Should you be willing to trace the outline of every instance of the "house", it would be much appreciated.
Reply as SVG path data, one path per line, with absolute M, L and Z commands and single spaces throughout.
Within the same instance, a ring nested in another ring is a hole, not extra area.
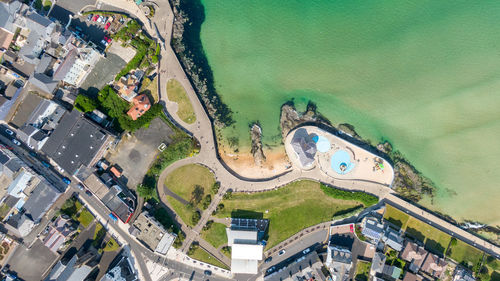
M 90 176 L 85 179 L 84 183 L 87 188 L 100 199 L 102 199 L 109 191 L 109 187 L 101 181 L 98 176 L 94 173 L 93 172 Z
M 428 253 L 425 259 L 421 268 L 421 270 L 427 273 L 431 276 L 435 278 L 441 279 L 447 267 L 447 262 L 440 258 L 438 256 L 431 253 Z
M 418 273 L 421 267 L 428 252 L 422 247 L 417 246 L 416 244 L 408 241 L 405 244 L 404 250 L 402 251 L 400 255 L 401 259 L 402 259 L 410 263 L 409 268 L 413 273 Z
M 146 94 L 142 94 L 137 96 L 132 99 L 133 106 L 132 107 L 127 113 L 133 120 L 137 120 L 140 117 L 151 108 L 151 104 L 149 99 Z
M 130 254 L 128 250 L 124 249 L 113 261 L 109 267 L 110 268 L 104 276 L 99 281 L 124 281 L 122 280 L 131 281 L 139 281 L 138 273 L 133 263 L 132 263 Z
M 135 207 L 135 201 L 132 197 L 127 195 L 118 185 L 113 185 L 109 190 L 106 195 L 105 195 L 100 199 L 103 203 L 111 212 L 114 215 L 118 218 L 124 223 L 128 223 L 133 214 Z
M 382 272 L 382 276 L 386 279 L 391 280 L 398 280 L 402 272 L 402 269 L 394 266 L 388 265 L 384 265 Z
M 48 138 L 47 134 L 31 125 L 25 125 L 18 130 L 17 131 L 17 138 L 24 143 L 29 147 L 37 151 L 41 150 L 41 149 L 48 139 Z
M 133 223 L 133 227 L 138 231 L 135 231 L 135 237 L 144 244 L 150 249 L 160 254 L 165 255 L 176 239 L 177 235 L 172 233 L 168 233 L 160 223 L 150 215 L 146 212 L 142 212 Z
M 381 252 L 376 252 L 372 260 L 372 266 L 371 264 L 370 274 L 371 276 L 375 276 L 382 273 L 385 263 L 386 259 L 386 256 Z
M 308 134 L 307 129 L 301 128 L 295 132 L 293 137 L 291 141 L 291 145 L 295 154 L 298 159 L 300 164 L 301 164 L 302 168 L 312 168 L 312 164 L 314 163 L 315 155 L 317 151 L 316 144 L 312 139 L 312 135 Z
M 57 69 L 54 74 L 54 79 L 63 81 L 66 83 L 76 87 L 79 87 L 101 57 L 100 53 L 94 49 L 89 47 L 75 47 L 69 51 L 64 60 Z
M 78 251 L 74 248 L 70 248 L 51 270 L 49 275 L 43 280 L 48 281 L 81 281 L 86 280 L 87 277 L 98 264 L 99 262 L 99 255 L 96 249 L 90 245 L 92 241 L 88 240 Z
M 388 226 L 387 227 L 384 234 L 384 235 L 381 240 L 388 246 L 395 250 L 399 252 L 402 250 L 403 246 L 404 239 L 401 234 L 401 233 L 395 230 Z
M 48 140 L 42 148 L 42 151 L 56 162 L 59 167 L 73 175 L 83 166 L 88 167 L 93 166 L 97 160 L 101 158 L 104 153 L 113 140 L 113 136 L 108 132 L 101 128 L 97 125 L 83 117 L 81 113 L 75 110 L 64 114 L 55 130 L 50 136 Z
M 14 33 L 1 27 L 0 28 L 0 51 L 4 51 L 8 49 L 11 43 L 14 36 Z
M 336 281 L 346 281 L 349 276 L 349 272 L 352 266 L 352 255 L 350 250 L 346 248 L 338 246 L 328 244 L 327 251 L 327 255 L 325 265 L 332 275 Z
M 27 216 L 22 213 L 17 213 L 15 214 L 10 216 L 4 225 L 7 230 L 9 231 L 14 235 L 18 237 L 24 237 L 28 235 L 33 229 L 35 226 L 35 222 L 32 220 Z
M 76 230 L 72 225 L 71 220 L 63 215 L 58 217 L 49 227 L 48 233 L 43 240 L 44 245 L 48 248 L 53 252 L 56 253 L 57 251 L 62 245 Z
M 128 75 L 122 77 L 114 84 L 114 88 L 123 99 L 129 102 L 132 102 L 133 98 L 137 96 L 137 92 L 139 83 L 140 81 L 135 75 L 131 73 L 132 74 L 126 74 Z
M 452 281 L 474 281 L 476 280 L 473 276 L 472 272 L 464 268 L 460 267 L 456 267 L 455 273 L 454 273 Z
M 259 221 L 265 221 L 263 220 L 254 220 L 232 219 L 231 226 L 225 229 L 228 239 L 228 244 L 231 248 L 231 273 L 253 274 L 257 274 L 258 270 L 258 262 L 262 259 L 264 246 L 259 241 L 259 233 L 260 231 L 258 225 Z M 264 226 L 267 227 L 267 222 Z
M 403 281 L 422 281 L 423 279 L 424 278 L 420 275 L 411 273 L 412 272 L 406 272 L 402 280 Z
M 312 280 L 323 281 L 328 279 L 324 275 L 321 270 L 322 264 L 316 252 L 314 251 L 297 259 L 292 263 L 288 265 L 282 270 L 275 272 L 264 277 L 264 281 L 285 281 L 308 280 Z
M 43 179 L 36 187 L 30 195 L 28 199 L 22 208 L 26 216 L 27 216 L 36 223 L 39 223 L 41 219 L 45 214 L 50 207 L 52 206 L 62 193 L 58 190 L 51 184 L 44 180 Z
M 383 225 L 376 219 L 371 217 L 367 217 L 363 219 L 362 228 L 362 233 L 364 236 L 369 238 L 375 242 L 375 245 L 380 240 L 383 234 L 384 230 Z

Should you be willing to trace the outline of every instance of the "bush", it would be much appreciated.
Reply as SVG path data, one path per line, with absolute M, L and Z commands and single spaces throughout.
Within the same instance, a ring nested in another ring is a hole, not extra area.
M 192 216 L 191 220 L 192 224 L 196 225 L 199 221 L 201 218 L 201 213 L 199 211 L 195 211 Z
M 215 182 L 212 187 L 212 193 L 217 194 L 220 188 L 220 182 Z
M 355 200 L 360 202 L 366 207 L 368 207 L 374 205 L 378 203 L 378 198 L 375 196 L 362 192 L 354 192 L 337 189 L 338 188 L 329 187 L 323 184 L 321 184 L 321 188 L 325 194 L 329 196 L 337 199 L 346 200 Z
M 205 231 L 209 230 L 214 222 L 213 220 L 211 220 L 207 221 L 207 223 L 203 226 L 203 230 Z
M 174 246 L 174 248 L 179 249 L 182 245 L 182 244 L 185 239 L 186 238 L 184 233 L 183 232 L 179 230 L 179 233 L 178 231 L 177 236 L 173 244 Z
M 199 244 L 197 242 L 193 242 L 190 247 L 188 251 L 188 255 L 193 255 L 195 251 L 199 248 Z
M 85 95 L 81 94 L 80 94 L 76 97 L 75 102 L 75 104 L 74 105 L 76 109 L 82 112 L 91 112 L 97 108 L 98 104 L 98 102 L 91 98 Z
M 202 207 L 203 205 L 203 209 L 207 209 L 210 204 L 212 200 L 210 195 L 206 195 L 203 200 Z
M 233 191 L 229 190 L 224 194 L 223 199 L 227 200 L 232 198 L 232 192 Z

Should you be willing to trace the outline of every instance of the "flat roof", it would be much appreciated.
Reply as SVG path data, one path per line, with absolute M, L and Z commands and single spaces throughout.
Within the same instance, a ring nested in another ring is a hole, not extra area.
M 255 244 L 254 245 L 250 244 L 233 244 L 231 251 L 231 258 L 234 259 L 243 259 L 260 260 L 262 259 L 263 251 L 263 245 Z

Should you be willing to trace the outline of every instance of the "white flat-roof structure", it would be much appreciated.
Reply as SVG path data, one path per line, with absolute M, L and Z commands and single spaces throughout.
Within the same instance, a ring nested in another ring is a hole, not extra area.
M 263 245 L 259 244 L 257 238 L 258 234 L 258 230 L 241 230 L 226 228 L 228 239 L 228 245 L 232 247 L 231 252 L 231 273 L 250 274 L 258 274 L 258 261 L 262 260 L 263 252 Z

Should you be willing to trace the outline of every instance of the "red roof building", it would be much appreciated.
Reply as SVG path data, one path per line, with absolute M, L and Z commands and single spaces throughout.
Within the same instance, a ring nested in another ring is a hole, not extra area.
M 151 105 L 150 101 L 146 94 L 142 94 L 133 98 L 132 103 L 133 101 L 133 105 L 132 107 L 127 113 L 133 120 L 137 120 L 140 117 L 146 112 L 150 109 Z

